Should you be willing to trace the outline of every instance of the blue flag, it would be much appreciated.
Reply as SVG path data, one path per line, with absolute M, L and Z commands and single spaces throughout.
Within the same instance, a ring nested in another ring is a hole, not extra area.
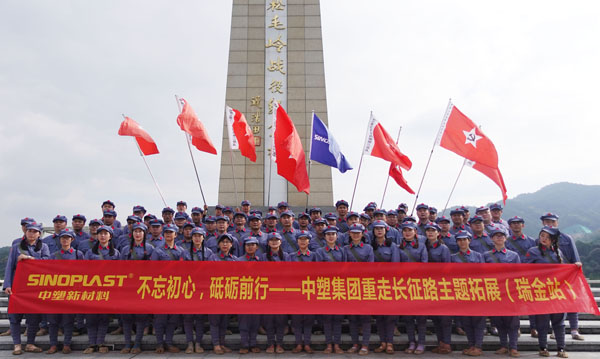
M 337 168 L 342 173 L 352 169 L 352 167 L 341 152 L 340 148 L 333 136 L 323 122 L 313 113 L 313 121 L 311 141 L 311 148 L 310 159 L 318 162 L 322 164 Z

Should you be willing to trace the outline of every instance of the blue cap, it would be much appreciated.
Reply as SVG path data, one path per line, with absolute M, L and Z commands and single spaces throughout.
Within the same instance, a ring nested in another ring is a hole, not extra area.
M 314 207 L 310 209 L 308 213 L 311 214 L 316 212 L 321 213 L 322 213 L 322 212 L 321 208 L 317 207 Z
M 67 228 L 63 230 L 58 234 L 59 236 L 59 238 L 63 236 L 68 236 L 74 239 L 75 239 L 75 233 Z
M 98 233 L 102 231 L 106 231 L 111 234 L 111 236 L 115 235 L 113 230 L 110 226 L 102 225 L 97 230 Z
M 250 206 L 251 204 L 251 202 L 247 200 L 244 200 L 241 202 L 241 206 Z
M 557 236 L 559 233 L 558 228 L 549 226 L 544 226 L 541 230 L 540 232 L 545 232 L 549 234 L 551 236 Z
M 428 209 L 430 213 L 436 213 L 436 215 L 438 211 L 437 210 L 435 207 L 429 207 Z
M 194 234 L 200 234 L 204 236 L 206 235 L 206 233 L 204 229 L 200 227 L 197 227 L 193 228 L 191 233 L 193 237 Z
M 262 220 L 262 218 L 261 214 L 255 212 L 255 213 L 250 214 L 248 217 L 248 221 L 255 220 Z
M 398 205 L 398 209 L 404 209 L 405 213 L 408 209 L 408 205 L 405 203 L 401 203 Z
M 346 201 L 342 199 L 343 200 L 338 200 L 335 205 L 336 208 L 340 206 L 341 205 L 346 205 L 344 206 L 349 207 L 349 203 Z
M 217 204 L 215 207 L 215 209 L 222 210 L 224 209 L 224 206 L 220 204 Z
M 387 211 L 386 215 L 389 216 L 398 216 L 398 211 L 393 209 L 388 211 Z
M 507 233 L 504 227 L 493 227 L 489 233 L 490 237 L 492 237 L 497 234 L 502 234 L 505 236 L 507 236 Z
M 444 216 L 441 216 L 436 218 L 436 223 L 446 222 L 449 223 L 451 222 L 450 219 Z
M 350 218 L 351 217 L 356 216 L 354 217 L 359 217 L 359 213 L 354 211 L 349 211 L 351 212 L 348 212 L 346 216 L 346 220 Z
M 107 200 L 103 202 L 102 205 L 103 207 L 106 204 L 108 204 L 112 206 L 114 208 L 116 208 L 116 205 L 111 200 Z
M 203 214 L 204 212 L 202 208 L 198 207 L 193 207 L 191 211 L 192 214 Z
M 274 206 L 269 206 L 268 209 L 268 211 L 275 211 L 278 209 Z
M 359 216 L 359 218 L 369 220 L 371 220 L 371 217 L 369 215 L 365 213 L 361 213 Z
M 234 219 L 239 216 L 243 217 L 247 220 L 248 220 L 248 216 L 243 212 L 235 212 L 234 216 L 233 214 L 233 219 Z
M 74 216 L 73 214 L 72 220 L 83 220 L 85 222 L 87 220 L 85 216 L 81 214 L 75 214 Z
M 279 208 L 284 207 L 288 207 L 289 209 L 289 206 L 287 202 L 286 201 L 282 201 L 278 203 L 277 206 Z
M 465 214 L 470 212 L 469 208 L 466 206 L 461 206 L 460 209 L 464 211 L 462 212 L 465 213 Z
M 179 220 L 181 219 L 186 220 L 187 218 L 186 214 L 183 212 L 177 212 L 174 216 L 174 220 Z
M 149 222 L 150 226 L 160 226 L 164 223 L 158 219 L 154 219 Z
M 229 223 L 230 221 L 229 217 L 224 215 L 222 216 L 218 216 L 215 218 L 215 222 L 220 221 L 218 220 L 222 220 L 225 221 Z
M 409 221 L 407 221 L 402 223 L 401 228 L 402 230 L 406 228 L 410 228 L 416 230 L 418 228 L 415 222 Z
M 337 218 L 336 214 L 329 212 L 330 213 L 326 213 L 323 217 L 328 220 L 337 220 Z
M 90 221 L 88 225 L 90 225 L 88 226 L 95 225 L 102 226 L 103 224 L 103 222 L 99 219 L 94 219 L 90 220 Z
M 416 206 L 416 210 L 424 209 L 428 210 L 429 208 L 429 206 L 423 203 L 421 203 Z
M 148 229 L 148 228 L 144 223 L 140 222 L 136 222 L 132 227 L 132 231 L 136 229 L 140 229 L 147 233 Z
M 479 216 L 476 215 L 476 216 L 471 217 L 468 222 L 470 223 L 468 224 L 471 224 L 475 222 L 479 222 L 479 221 L 483 222 L 483 217 Z
M 152 214 L 148 214 L 144 216 L 143 220 L 146 221 L 144 220 L 149 220 L 149 221 L 157 219 L 158 218 L 154 215 Z
M 141 205 L 137 205 L 133 207 L 132 211 L 133 213 L 141 211 L 141 212 L 146 213 L 146 209 L 142 206 Z
M 225 233 L 220 235 L 217 241 L 217 243 L 219 243 L 224 240 L 227 239 L 232 242 L 233 245 L 234 241 L 234 240 L 232 235 L 228 233 Z
M 559 218 L 559 216 L 558 215 L 554 213 L 548 212 L 540 217 L 540 220 L 558 220 Z
M 450 211 L 450 213 L 451 217 L 453 215 L 460 215 L 464 216 L 465 214 L 464 210 L 460 208 L 456 208 Z
M 408 222 L 416 223 L 417 221 L 415 217 L 413 216 L 406 216 L 405 218 L 404 216 L 402 223 L 410 223 Z
M 387 223 L 382 220 L 377 220 L 372 223 L 373 228 L 388 228 L 388 227 Z
M 216 217 L 215 217 L 211 215 L 204 218 L 204 220 L 205 223 L 211 223 L 216 222 Z
M 244 245 L 251 244 L 259 244 L 259 242 L 258 238 L 253 236 L 249 236 L 244 239 Z
M 406 209 L 403 207 L 398 207 L 396 211 L 397 211 L 397 213 L 403 212 L 401 213 L 407 214 L 407 209 Z
M 222 211 L 225 213 L 226 212 L 232 212 L 232 213 L 234 212 L 232 208 L 229 206 L 225 206 Z
M 109 216 L 116 217 L 117 215 L 116 211 L 112 210 L 107 210 L 103 212 L 103 216 Z
M 358 223 L 355 223 L 350 226 L 348 230 L 349 232 L 360 233 L 364 232 L 365 228 L 362 224 Z
M 375 210 L 377 207 L 376 203 L 375 202 L 371 202 L 369 203 L 364 207 L 363 211 L 371 210 Z
M 489 207 L 485 206 L 481 206 L 477 208 L 475 212 L 477 215 L 477 213 L 489 210 Z
M 163 227 L 163 232 L 171 231 L 174 232 L 178 232 L 178 228 L 177 226 L 172 224 L 168 224 Z
M 183 226 L 183 228 L 190 226 L 193 228 L 195 228 L 196 227 L 194 223 L 189 221 L 186 221 Z
M 337 233 L 339 232 L 339 228 L 336 226 L 327 226 L 324 231 L 324 233 Z
M 130 215 L 127 217 L 127 221 L 133 221 L 134 223 L 139 222 L 143 221 L 142 220 L 141 218 L 135 215 Z
M 304 212 L 300 214 L 299 213 L 298 219 L 302 218 L 306 218 L 310 219 L 310 217 L 308 213 Z
M 297 230 L 295 234 L 295 239 L 297 240 L 300 238 L 305 237 L 311 239 L 312 237 L 312 236 L 309 231 L 301 230 Z
M 523 218 L 519 217 L 520 216 L 516 216 L 511 218 L 507 221 L 509 225 L 512 223 L 525 223 Z
M 386 210 L 382 209 L 378 209 L 374 211 L 373 215 L 385 215 L 387 214 Z
M 315 226 L 320 224 L 327 225 L 327 221 L 323 218 L 318 218 L 313 221 L 313 225 Z
M 290 210 L 285 210 L 287 211 L 283 211 L 280 215 L 280 217 L 287 216 L 289 216 L 294 217 L 294 213 Z
M 503 209 L 502 205 L 498 203 L 495 203 L 489 206 L 490 211 L 491 210 L 503 210 Z
M 52 222 L 61 221 L 67 222 L 67 220 L 66 216 L 62 215 L 58 215 L 53 218 Z
M 170 207 L 165 207 L 164 209 L 163 207 L 162 213 L 173 213 L 174 215 L 175 211 L 175 210 Z
M 178 207 L 180 205 L 185 205 L 187 208 L 187 203 L 185 201 L 181 200 L 182 201 L 178 201 L 177 203 Z
M 41 233 L 43 232 L 43 227 L 39 224 L 35 222 L 31 222 L 26 225 L 26 229 L 29 230 L 31 229 L 36 230 Z
M 267 216 L 266 214 L 265 219 L 276 219 L 278 218 L 276 214 L 274 213 L 267 213 Z
M 27 224 L 35 222 L 35 219 L 30 217 L 24 217 L 26 218 L 21 219 L 20 224 L 23 225 L 27 225 Z
M 463 238 L 467 238 L 471 239 L 472 237 L 472 236 L 469 232 L 464 230 L 460 230 L 455 234 L 455 238 L 458 239 Z
M 267 240 L 271 240 L 275 239 L 282 240 L 282 236 L 277 232 L 272 232 L 268 234 L 267 239 Z
M 425 223 L 424 230 L 430 229 L 434 229 L 439 232 L 441 229 L 436 223 L 430 222 L 426 224 Z

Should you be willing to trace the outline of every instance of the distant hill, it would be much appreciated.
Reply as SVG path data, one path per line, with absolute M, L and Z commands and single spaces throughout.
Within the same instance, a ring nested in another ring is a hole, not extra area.
M 517 215 L 523 217 L 525 221 L 525 232 L 531 236 L 537 236 L 541 225 L 540 216 L 545 213 L 552 212 L 559 215 L 559 225 L 561 229 L 577 238 L 586 234 L 600 230 L 600 196 L 600 185 L 584 185 L 565 182 L 561 182 L 546 186 L 535 192 L 522 194 L 508 200 L 504 209 L 503 218 L 507 219 Z M 474 215 L 474 207 L 470 207 L 472 211 L 470 214 Z

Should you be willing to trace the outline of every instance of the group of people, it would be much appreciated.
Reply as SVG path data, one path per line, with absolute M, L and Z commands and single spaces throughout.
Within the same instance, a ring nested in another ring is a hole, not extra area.
M 144 206 L 134 206 L 123 227 L 116 218 L 115 204 L 107 199 L 102 205 L 102 218 L 89 220 L 89 233 L 84 231 L 87 219 L 79 213 L 72 217 L 71 228 L 67 228 L 67 218 L 61 214 L 53 218 L 54 233 L 42 238 L 43 228 L 32 217 L 21 220 L 23 236 L 14 240 L 8 260 L 3 288 L 10 298 L 15 270 L 19 261 L 37 259 L 71 260 L 84 259 L 90 260 L 287 261 L 320 262 L 425 262 L 486 263 L 570 263 L 582 266 L 573 239 L 558 229 L 558 214 L 548 213 L 542 215 L 538 239 L 531 238 L 523 233 L 524 221 L 521 217 L 502 218 L 502 206 L 497 204 L 477 208 L 472 218 L 467 207 L 451 209 L 449 217 L 439 216 L 436 209 L 422 203 L 415 207 L 417 217 L 408 216 L 408 206 L 401 204 L 394 210 L 378 209 L 376 203 L 369 203 L 360 214 L 349 210 L 347 201 L 341 200 L 336 203 L 336 213 L 323 214 L 320 208 L 312 208 L 298 215 L 294 214 L 286 202 L 268 208 L 267 214 L 251 208 L 250 201 L 243 201 L 237 209 L 217 205 L 212 215 L 204 208 L 194 207 L 188 216 L 185 201 L 177 202 L 177 210 L 167 207 L 163 209 L 160 218 L 146 212 Z M 294 353 L 312 353 L 311 336 L 315 325 L 322 326 L 326 342 L 325 353 L 349 353 L 368 354 L 372 322 L 371 315 L 348 315 L 352 346 L 345 351 L 340 347 L 343 315 L 267 315 L 245 314 L 237 316 L 241 340 L 239 353 L 258 353 L 257 334 L 264 329 L 267 339 L 266 353 L 283 353 L 283 337 L 290 324 L 295 337 Z M 224 343 L 231 315 L 182 314 L 121 314 L 118 328 L 113 334 L 123 333 L 125 345 L 121 353 L 141 353 L 142 337 L 153 329 L 156 336 L 156 353 L 179 352 L 173 341 L 176 328 L 182 326 L 187 342 L 186 353 L 201 353 L 205 322 L 209 323 L 212 348 L 217 355 L 232 351 Z M 110 351 L 105 341 L 111 314 L 52 314 L 46 315 L 9 313 L 10 329 L 14 344 L 13 354 L 43 351 L 35 343 L 36 335 L 49 333 L 50 345 L 48 355 L 59 351 L 58 334 L 60 329 L 65 334 L 61 352 L 70 354 L 72 336 L 86 331 L 90 342 L 83 354 Z M 484 316 L 433 316 L 433 321 L 438 344 L 432 351 L 441 354 L 452 353 L 451 330 L 467 337 L 468 346 L 462 353 L 471 356 L 481 356 L 483 338 L 486 331 L 499 336 L 499 347 L 496 353 L 518 358 L 519 316 L 492 317 L 488 328 Z M 401 319 L 404 323 L 408 339 L 406 353 L 421 354 L 425 352 L 426 316 L 403 316 L 379 315 L 374 317 L 380 344 L 374 352 L 394 353 L 394 334 Z M 565 358 L 565 315 L 569 319 L 572 338 L 580 340 L 577 313 L 556 313 L 530 316 L 531 336 L 539 338 L 539 356 L 549 356 L 547 337 L 552 328 L 559 357 Z M 21 320 L 27 319 L 27 345 L 21 346 Z

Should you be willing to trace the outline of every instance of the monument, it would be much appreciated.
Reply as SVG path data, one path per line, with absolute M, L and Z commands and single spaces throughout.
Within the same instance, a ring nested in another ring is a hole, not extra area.
M 244 113 L 255 137 L 257 160 L 253 163 L 236 151 L 230 152 L 228 134 L 224 120 L 218 202 L 225 205 L 239 205 L 242 198 L 251 201 L 254 206 L 269 206 L 285 200 L 293 207 L 305 207 L 307 200 L 306 193 L 298 193 L 295 187 L 277 174 L 276 165 L 271 159 L 273 102 L 278 101 L 290 116 L 301 138 L 307 161 L 309 157 L 312 115 L 313 110 L 326 125 L 328 121 L 326 98 L 320 12 L 319 0 L 233 0 L 226 98 L 226 104 Z M 311 192 L 308 201 L 309 206 L 331 206 L 333 202 L 331 167 L 312 162 L 310 170 Z

